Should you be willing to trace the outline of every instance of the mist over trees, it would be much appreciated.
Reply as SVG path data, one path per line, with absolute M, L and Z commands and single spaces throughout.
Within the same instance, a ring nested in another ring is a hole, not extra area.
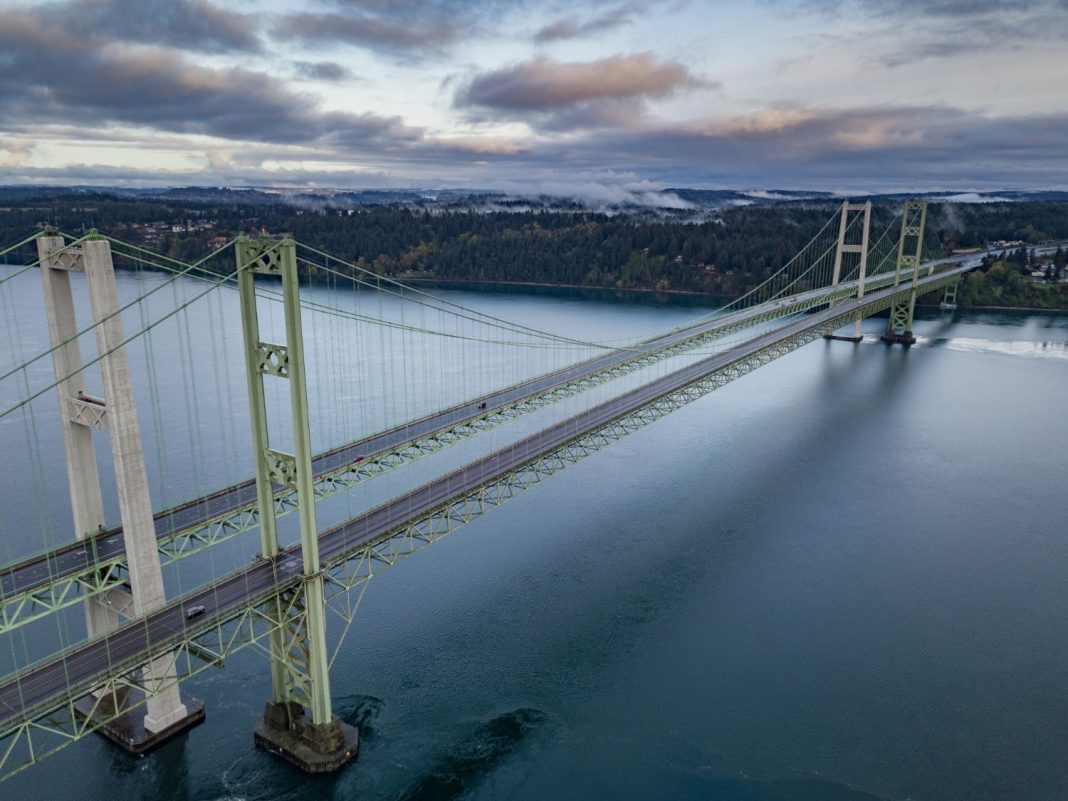
M 452 281 L 521 282 L 603 288 L 698 292 L 735 297 L 771 275 L 806 245 L 834 212 L 834 203 L 793 203 L 735 208 L 694 215 L 609 214 L 578 211 L 446 211 L 386 205 L 346 209 L 273 204 L 215 203 L 163 198 L 125 198 L 102 194 L 24 196 L 0 211 L 0 242 L 17 241 L 45 222 L 71 234 L 93 227 L 184 261 L 195 260 L 240 232 L 290 232 L 298 239 L 376 273 L 401 278 Z M 1039 201 L 977 204 L 930 204 L 928 216 L 929 244 L 945 253 L 957 248 L 981 247 L 991 240 L 1020 240 L 1029 243 L 1068 238 L 1068 201 Z M 1009 260 L 1015 269 L 990 262 L 964 282 L 961 303 L 972 305 L 1023 305 L 1068 308 L 1068 298 L 1059 285 L 1036 287 L 1030 274 L 1033 264 Z M 876 204 L 872 230 L 881 232 L 899 210 L 897 201 Z

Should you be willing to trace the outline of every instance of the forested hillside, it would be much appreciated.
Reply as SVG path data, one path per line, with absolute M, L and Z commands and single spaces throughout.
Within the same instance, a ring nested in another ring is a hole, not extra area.
M 86 194 L 24 196 L 0 209 L 0 240 L 16 241 L 44 222 L 74 234 L 93 227 L 184 260 L 193 260 L 240 232 L 292 232 L 298 239 L 381 274 L 447 280 L 544 283 L 594 287 L 689 291 L 738 296 L 780 267 L 812 238 L 834 211 L 834 204 L 797 203 L 736 208 L 702 215 L 638 216 L 565 211 L 509 212 L 428 211 L 420 208 L 380 206 L 344 209 L 285 205 L 198 202 L 179 199 L 132 199 Z M 928 217 L 929 240 L 944 252 L 954 248 L 979 246 L 990 240 L 1021 240 L 1032 243 L 1068 237 L 1068 202 L 1044 201 L 985 204 L 931 204 Z M 965 298 L 979 306 L 992 299 L 992 277 L 970 282 Z M 876 203 L 873 226 L 879 229 L 891 219 L 898 205 Z

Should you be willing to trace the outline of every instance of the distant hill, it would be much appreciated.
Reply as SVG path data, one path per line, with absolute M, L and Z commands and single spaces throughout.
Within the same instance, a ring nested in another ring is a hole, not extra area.
M 123 198 L 251 206 L 271 206 L 280 205 L 318 209 L 356 209 L 362 207 L 391 206 L 447 211 L 559 211 L 658 212 L 712 211 L 747 206 L 771 206 L 789 204 L 837 203 L 845 196 L 831 192 L 778 189 L 706 189 L 682 187 L 648 190 L 595 186 L 587 190 L 577 187 L 572 195 L 561 189 L 554 192 L 507 192 L 465 188 L 433 189 L 301 190 L 266 187 L 200 187 L 134 188 L 94 186 L 49 187 L 33 186 L 0 186 L 0 203 L 19 203 L 75 196 Z M 947 191 L 914 193 L 849 194 L 852 201 L 892 202 L 919 196 L 938 202 L 963 203 L 988 203 L 1041 200 L 1068 201 L 1068 191 L 1038 191 L 1009 189 L 977 192 Z

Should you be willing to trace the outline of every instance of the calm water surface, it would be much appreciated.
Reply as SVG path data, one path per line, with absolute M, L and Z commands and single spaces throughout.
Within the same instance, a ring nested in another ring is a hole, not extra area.
M 336 709 L 364 734 L 360 761 L 335 776 L 310 780 L 253 747 L 251 732 L 270 690 L 265 662 L 249 650 L 186 686 L 207 703 L 207 723 L 143 760 L 131 760 L 96 737 L 83 741 L 0 786 L 1 799 L 428 799 L 606 799 L 1044 801 L 1068 798 L 1068 422 L 1068 315 L 966 314 L 918 321 L 919 345 L 907 350 L 878 343 L 879 320 L 866 322 L 866 342 L 812 344 L 603 450 L 373 580 L 331 670 Z M 450 292 L 468 306 L 576 335 L 627 336 L 679 325 L 702 310 Z M 220 416 L 240 413 L 244 399 L 214 389 L 197 393 Z M 182 476 L 150 454 L 150 471 L 182 497 Z M 38 416 L 42 470 L 48 467 L 50 397 Z M 233 428 L 233 469 L 243 475 L 244 417 Z M 34 651 L 32 636 L 9 646 L 13 663 Z M 5 546 L 13 555 L 34 550 L 40 525 L 28 540 Z M 379 422 L 372 410 L 349 421 L 355 431 Z M 224 327 L 229 315 L 207 310 L 203 326 Z M 254 542 L 231 548 L 234 565 L 257 548 Z M 29 516 L 8 503 L 4 521 Z M 33 637 L 54 642 L 56 624 Z M 62 500 L 54 532 L 63 538 Z M 434 390 L 417 389 L 433 408 Z

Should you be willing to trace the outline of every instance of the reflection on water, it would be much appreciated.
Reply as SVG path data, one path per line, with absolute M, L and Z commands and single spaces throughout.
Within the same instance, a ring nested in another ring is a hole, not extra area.
M 499 767 L 499 763 L 508 758 L 533 734 L 546 723 L 546 716 L 538 710 L 525 708 L 503 714 L 487 722 L 477 725 L 471 733 L 456 742 L 444 744 L 445 749 L 434 765 L 401 793 L 399 797 L 401 801 L 454 801 L 466 793 L 485 776 Z

